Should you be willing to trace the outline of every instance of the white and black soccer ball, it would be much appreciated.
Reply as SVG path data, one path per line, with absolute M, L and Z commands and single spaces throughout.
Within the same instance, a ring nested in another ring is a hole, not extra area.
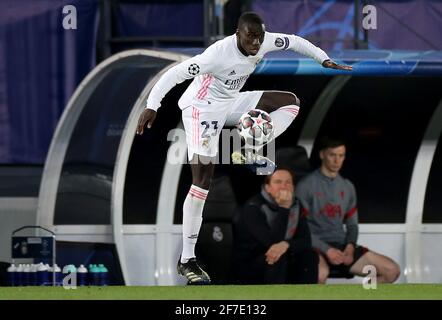
M 237 126 L 239 133 L 244 139 L 246 144 L 250 146 L 259 147 L 271 141 L 273 137 L 274 133 L 274 129 L 272 120 L 269 114 L 263 110 L 253 109 L 242 115 Z

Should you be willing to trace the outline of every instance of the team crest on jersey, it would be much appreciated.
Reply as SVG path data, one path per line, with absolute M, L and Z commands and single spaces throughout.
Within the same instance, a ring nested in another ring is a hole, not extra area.
M 276 47 L 280 48 L 281 47 L 284 45 L 284 41 L 283 39 L 278 37 L 277 39 L 276 37 L 275 43 L 274 43 Z
M 195 63 L 191 64 L 188 68 L 188 70 L 189 74 L 194 76 L 198 74 L 200 71 L 200 67 Z
M 210 139 L 208 136 L 207 138 L 203 138 L 202 141 L 202 146 L 207 149 L 209 148 L 210 144 Z

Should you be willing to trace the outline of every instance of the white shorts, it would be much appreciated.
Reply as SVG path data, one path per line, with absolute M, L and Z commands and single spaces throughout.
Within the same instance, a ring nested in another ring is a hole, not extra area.
M 248 91 L 239 93 L 237 98 L 232 101 L 222 103 L 212 102 L 209 106 L 205 100 L 203 104 L 193 104 L 182 109 L 182 118 L 186 135 L 186 139 L 188 150 L 188 157 L 190 162 L 194 154 L 211 157 L 216 157 L 218 149 L 219 136 L 224 125 L 232 126 L 236 124 L 243 113 L 255 109 L 264 91 Z

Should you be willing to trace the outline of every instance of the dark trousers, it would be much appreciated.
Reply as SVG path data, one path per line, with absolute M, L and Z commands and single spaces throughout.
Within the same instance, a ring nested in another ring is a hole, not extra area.
M 317 253 L 313 250 L 306 250 L 296 254 L 286 253 L 273 265 L 268 265 L 265 260 L 265 255 L 261 255 L 252 261 L 246 262 L 240 262 L 236 268 L 238 281 L 243 284 L 313 284 L 318 282 L 318 267 L 319 259 Z

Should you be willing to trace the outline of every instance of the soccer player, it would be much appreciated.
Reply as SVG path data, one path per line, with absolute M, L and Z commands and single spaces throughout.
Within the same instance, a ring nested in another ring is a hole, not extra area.
M 382 283 L 392 283 L 397 279 L 400 273 L 400 267 L 391 259 L 357 244 L 358 232 L 358 215 L 356 193 L 354 186 L 350 181 L 342 177 L 339 173 L 345 159 L 346 149 L 344 141 L 335 138 L 323 137 L 321 141 L 320 152 L 320 158 L 322 162 L 320 168 L 303 178 L 299 183 L 296 190 L 296 195 L 305 211 L 309 224 L 312 237 L 312 246 L 319 251 L 319 283 L 326 283 L 331 268 L 339 270 L 345 274 L 353 274 L 365 276 L 364 267 L 370 265 L 376 268 L 377 282 Z
M 203 284 L 210 283 L 210 277 L 197 264 L 194 251 L 202 221 L 202 214 L 214 169 L 214 159 L 218 151 L 218 140 L 220 132 L 224 125 L 236 124 L 242 114 L 256 108 L 269 112 L 274 124 L 274 138 L 286 130 L 298 114 L 300 102 L 296 95 L 290 92 L 274 91 L 261 91 L 239 92 L 246 80 L 267 52 L 290 49 L 313 58 L 324 67 L 343 70 L 352 70 L 351 66 L 341 66 L 332 61 L 324 51 L 299 36 L 267 32 L 260 16 L 252 12 L 246 12 L 239 17 L 237 33 L 214 43 L 203 52 L 169 69 L 159 80 L 150 92 L 145 109 L 139 119 L 136 133 L 142 135 L 145 127 L 151 128 L 162 99 L 175 85 L 189 79 L 194 79 L 177 103 L 181 109 L 192 174 L 192 184 L 183 206 L 183 245 L 182 252 L 177 268 L 179 274 L 185 276 L 191 284 Z

